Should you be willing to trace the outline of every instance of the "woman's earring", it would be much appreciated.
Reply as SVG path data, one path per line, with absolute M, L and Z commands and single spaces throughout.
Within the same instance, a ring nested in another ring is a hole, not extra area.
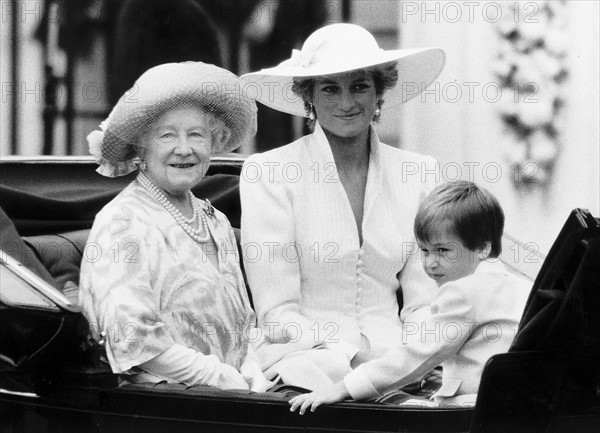
M 316 119 L 315 118 L 314 108 L 313 104 L 309 104 L 309 110 L 308 117 L 311 121 Z
M 144 171 L 146 171 L 147 167 L 146 162 L 142 160 L 143 161 L 140 161 L 138 165 L 138 169 L 143 172 Z
M 378 99 L 376 99 L 376 109 L 374 113 L 375 116 L 380 116 L 381 112 L 380 107 L 380 100 Z

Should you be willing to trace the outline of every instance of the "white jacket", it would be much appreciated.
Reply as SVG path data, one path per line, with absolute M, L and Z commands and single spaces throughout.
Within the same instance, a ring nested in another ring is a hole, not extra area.
M 443 381 L 441 389 L 434 395 L 436 401 L 448 402 L 456 396 L 477 393 L 485 364 L 492 355 L 508 351 L 516 333 L 531 287 L 530 283 L 507 272 L 499 260 L 481 262 L 472 275 L 442 285 L 429 308 L 421 310 L 419 314 L 413 316 L 414 323 L 405 323 L 406 331 L 404 340 L 397 340 L 393 348 L 383 357 L 361 365 L 344 378 L 345 385 L 354 400 L 379 396 L 389 390 L 404 386 L 418 379 L 438 365 L 443 366 Z
M 371 129 L 371 149 L 365 197 L 361 247 L 355 221 L 345 190 L 339 180 L 330 146 L 321 127 L 317 124 L 314 133 L 280 148 L 249 157 L 244 166 L 240 185 L 242 208 L 242 246 L 246 271 L 259 321 L 269 343 L 286 343 L 289 339 L 297 350 L 307 349 L 324 342 L 331 348 L 340 348 L 350 358 L 359 350 L 383 353 L 402 337 L 396 292 L 401 283 L 404 301 L 403 318 L 420 306 L 427 305 L 436 289 L 432 280 L 427 277 L 422 269 L 413 234 L 414 217 L 420 201 L 436 184 L 436 162 L 432 158 L 394 148 L 379 142 L 376 133 Z

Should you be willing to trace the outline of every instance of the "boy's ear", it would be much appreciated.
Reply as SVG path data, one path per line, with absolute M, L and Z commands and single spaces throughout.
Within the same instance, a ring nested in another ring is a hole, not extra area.
M 489 256 L 491 252 L 491 242 L 487 241 L 489 242 L 485 242 L 485 244 L 483 248 L 479 249 L 478 254 L 478 258 L 481 260 L 486 260 Z

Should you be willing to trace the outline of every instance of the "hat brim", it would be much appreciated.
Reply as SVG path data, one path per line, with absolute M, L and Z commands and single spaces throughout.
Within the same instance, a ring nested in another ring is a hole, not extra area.
M 386 91 L 384 97 L 385 101 L 383 108 L 388 108 L 408 101 L 422 92 L 440 75 L 445 63 L 445 52 L 439 48 L 423 48 L 418 49 L 382 50 L 371 55 L 364 55 L 351 56 L 344 63 L 338 60 L 306 66 L 299 65 L 287 60 L 275 67 L 243 75 L 241 78 L 244 83 L 246 95 L 254 98 L 263 104 L 276 110 L 294 115 L 306 117 L 304 102 L 300 97 L 292 92 L 293 79 L 334 75 L 393 62 L 397 63 L 399 79 L 395 87 Z
M 132 159 L 136 154 L 135 145 L 140 135 L 164 112 L 179 106 L 195 106 L 218 119 L 222 120 L 230 131 L 230 139 L 223 145 L 213 142 L 212 154 L 231 152 L 256 133 L 256 104 L 242 94 L 243 82 L 234 74 L 216 66 L 199 62 L 183 62 L 158 65 L 150 69 L 140 76 L 130 91 L 125 94 L 114 107 L 106 123 L 106 129 L 102 144 L 102 156 L 109 161 L 116 162 Z

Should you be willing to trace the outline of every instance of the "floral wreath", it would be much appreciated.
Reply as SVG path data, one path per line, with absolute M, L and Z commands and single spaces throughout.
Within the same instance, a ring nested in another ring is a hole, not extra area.
M 500 46 L 494 71 L 503 89 L 500 115 L 505 126 L 517 138 L 517 142 L 507 152 L 513 172 L 513 181 L 517 184 L 545 184 L 549 181 L 557 158 L 560 153 L 561 110 L 565 103 L 561 84 L 568 77 L 565 61 L 568 45 L 566 38 L 566 0 L 555 1 L 517 2 L 502 2 L 503 13 L 502 19 L 498 21 L 496 29 L 500 39 Z

